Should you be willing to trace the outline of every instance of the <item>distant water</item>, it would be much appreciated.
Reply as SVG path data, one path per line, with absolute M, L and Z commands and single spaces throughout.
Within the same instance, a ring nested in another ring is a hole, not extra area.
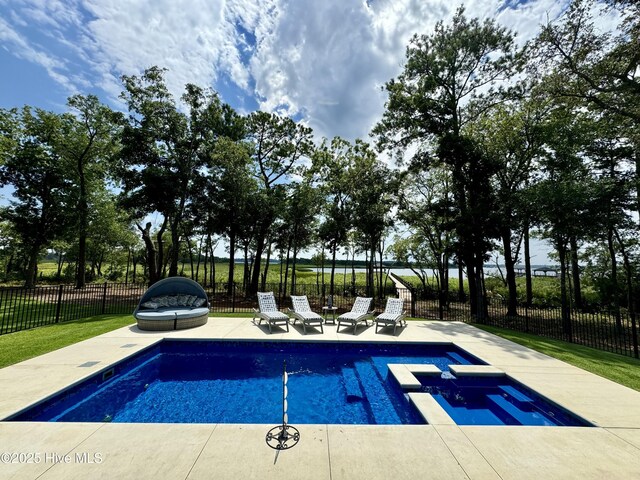
M 391 272 L 398 276 L 415 276 L 415 274 L 410 268 L 393 268 L 389 269 L 385 268 L 385 272 Z M 500 272 L 496 266 L 491 267 L 485 266 L 484 269 L 485 276 L 500 276 Z M 449 268 L 449 278 L 458 278 L 458 268 Z M 341 274 L 345 272 L 344 266 L 336 267 L 336 273 Z M 355 268 L 355 273 L 362 273 L 366 272 L 366 268 Z M 330 267 L 325 267 L 325 275 L 331 271 Z M 501 265 L 502 274 L 506 275 L 505 267 Z M 348 266 L 346 270 L 347 274 L 351 273 L 352 269 Z M 533 265 L 532 270 L 536 268 L 543 267 L 542 265 Z M 429 275 L 433 277 L 437 273 L 432 270 Z M 312 271 L 320 271 L 320 268 L 311 268 Z

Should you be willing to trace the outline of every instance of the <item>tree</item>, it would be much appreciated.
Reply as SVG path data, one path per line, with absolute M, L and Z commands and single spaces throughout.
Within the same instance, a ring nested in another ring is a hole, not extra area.
M 60 134 L 63 119 L 60 115 L 38 109 L 34 112 L 27 106 L 20 111 L 14 109 L 9 111 L 3 110 L 0 116 L 0 131 L 5 138 L 2 143 L 0 170 L 0 186 L 11 184 L 15 190 L 14 195 L 15 199 L 3 212 L 3 218 L 11 222 L 16 232 L 20 237 L 28 256 L 28 263 L 25 275 L 25 287 L 32 288 L 36 283 L 38 257 L 44 248 L 53 240 L 62 235 L 71 222 L 70 213 L 73 207 L 69 193 L 71 189 L 71 183 L 56 145 L 56 139 Z
M 435 168 L 427 172 L 420 170 L 410 170 L 404 175 L 399 196 L 398 218 L 406 224 L 413 233 L 406 244 L 396 244 L 396 256 L 398 247 L 406 247 L 421 271 L 419 276 L 426 291 L 425 267 L 432 269 L 436 274 L 440 318 L 443 317 L 444 306 L 448 305 L 449 289 L 449 278 L 448 273 L 449 261 L 455 250 L 455 205 L 451 189 L 451 174 L 447 169 Z
M 250 114 L 247 121 L 248 137 L 253 146 L 252 154 L 256 165 L 256 174 L 264 194 L 264 202 L 261 206 L 261 218 L 257 225 L 255 255 L 249 290 L 250 294 L 258 291 L 261 268 L 261 259 L 265 249 L 268 235 L 277 215 L 277 199 L 282 197 L 283 182 L 287 179 L 296 164 L 301 158 L 310 154 L 312 148 L 311 129 L 296 123 L 290 118 L 260 111 Z
M 515 269 L 523 239 L 528 243 L 528 230 L 532 220 L 524 193 L 530 183 L 535 166 L 534 160 L 540 153 L 544 138 L 541 125 L 548 109 L 539 98 L 522 100 L 499 106 L 477 120 L 471 127 L 471 133 L 489 157 L 496 161 L 496 173 L 493 180 L 496 194 L 497 221 L 501 240 L 506 273 L 506 281 L 509 293 L 507 316 L 517 316 L 517 294 Z M 530 268 L 527 274 L 530 279 Z
M 603 114 L 614 115 L 620 119 L 620 123 L 627 126 L 627 133 L 634 147 L 635 169 L 636 209 L 640 214 L 640 82 L 640 3 L 628 0 L 608 0 L 609 4 L 620 11 L 623 20 L 617 32 L 599 33 L 594 23 L 594 0 L 574 0 L 562 17 L 544 26 L 533 47 L 536 54 L 537 68 L 552 71 L 548 76 L 547 88 L 550 95 L 567 101 L 576 100 L 583 102 L 591 108 Z
M 258 185 L 253 173 L 249 145 L 225 137 L 219 139 L 211 153 L 209 170 L 203 188 L 199 190 L 203 195 L 197 195 L 192 216 L 200 219 L 200 224 L 204 219 L 210 223 L 204 226 L 205 234 L 212 233 L 224 234 L 227 238 L 229 246 L 229 269 L 227 283 L 227 291 L 230 296 L 232 292 L 235 272 L 235 253 L 238 247 L 238 238 L 242 236 L 242 232 L 258 221 L 260 211 L 256 201 L 258 193 Z M 206 215 L 198 215 L 198 212 L 206 212 Z
M 187 85 L 182 99 L 188 110 L 188 114 L 181 113 L 164 83 L 163 70 L 152 66 L 141 76 L 122 76 L 125 89 L 121 96 L 127 103 L 130 115 L 123 132 L 120 177 L 124 186 L 123 203 L 137 219 L 155 211 L 162 214 L 164 220 L 157 237 L 157 251 L 150 236 L 151 224 L 143 228 L 137 224 L 147 248 L 147 259 L 151 283 L 157 281 L 161 275 L 162 257 L 162 234 L 168 225 L 171 235 L 169 276 L 178 275 L 178 265 L 181 228 L 187 205 L 192 199 L 195 185 L 202 185 L 197 180 L 202 175 L 209 158 L 209 152 L 219 137 L 224 136 L 235 138 L 242 136 L 242 123 L 238 115 L 227 105 L 223 105 L 216 93 L 205 91 L 194 85 Z
M 541 178 L 532 188 L 538 214 L 542 224 L 544 237 L 551 241 L 559 256 L 562 321 L 564 333 L 570 341 L 572 335 L 567 284 L 568 275 L 569 247 L 572 238 L 583 238 L 589 234 L 588 229 L 594 225 L 589 222 L 590 212 L 594 210 L 593 180 L 587 167 L 583 161 L 583 153 L 589 137 L 588 124 L 581 119 L 578 113 L 565 105 L 559 104 L 551 111 L 545 126 L 545 154 L 540 158 Z
M 373 295 L 375 283 L 374 278 L 374 270 L 377 254 L 379 258 L 378 293 L 382 299 L 382 264 L 384 249 L 384 242 L 388 229 L 392 224 L 391 211 L 396 202 L 396 197 L 398 185 L 397 178 L 386 165 L 379 159 L 367 143 L 357 139 L 350 153 L 353 157 L 351 161 L 351 167 L 347 173 L 350 196 L 352 201 L 353 218 L 352 223 L 353 227 L 359 235 L 362 248 L 367 253 L 369 260 L 367 264 L 367 295 Z
M 335 285 L 335 272 L 337 251 L 345 243 L 352 220 L 351 205 L 347 172 L 350 167 L 350 163 L 353 157 L 350 153 L 352 147 L 350 143 L 336 136 L 328 145 L 326 138 L 314 153 L 310 173 L 319 185 L 320 191 L 324 198 L 322 213 L 323 220 L 318 227 L 318 234 L 323 246 L 328 246 L 331 256 L 331 266 L 329 294 L 333 296 Z
M 117 154 L 119 131 L 122 120 L 122 116 L 99 102 L 96 96 L 73 95 L 68 101 L 68 106 L 74 110 L 74 114 L 64 115 L 64 129 L 56 139 L 57 147 L 67 163 L 69 175 L 73 175 L 76 200 L 75 210 L 77 221 L 75 229 L 78 244 L 77 259 L 76 288 L 84 288 L 86 269 L 86 248 L 92 197 L 95 191 L 104 188 L 107 176 L 111 169 L 111 163 Z
M 494 210 L 490 180 L 495 168 L 491 161 L 479 151 L 474 142 L 465 136 L 464 129 L 471 121 L 492 107 L 501 91 L 494 87 L 495 82 L 509 78 L 515 70 L 513 35 L 490 20 L 480 23 L 478 19 L 467 20 L 461 6 L 448 27 L 439 22 L 432 35 L 414 36 L 407 49 L 405 67 L 400 75 L 386 84 L 389 96 L 383 118 L 373 131 L 378 137 L 378 145 L 401 156 L 409 146 L 414 146 L 416 151 L 411 160 L 415 168 L 429 169 L 439 162 L 452 172 L 452 187 L 457 209 L 456 231 L 458 242 L 458 257 L 467 267 L 471 297 L 471 313 L 481 319 L 486 316 L 482 268 L 493 237 L 491 214 Z

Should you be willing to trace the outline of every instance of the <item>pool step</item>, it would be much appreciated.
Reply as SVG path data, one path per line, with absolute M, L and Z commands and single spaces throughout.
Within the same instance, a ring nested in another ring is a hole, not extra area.
M 377 373 L 371 364 L 367 362 L 355 362 L 354 366 L 363 392 L 371 408 L 371 412 L 377 424 L 398 424 L 402 423 L 399 418 L 392 403 L 389 400 L 379 377 Z
M 536 423 L 532 423 L 533 419 L 527 412 L 523 412 L 501 395 L 497 394 L 490 394 L 486 396 L 488 399 L 497 405 L 508 414 L 515 419 L 522 425 L 527 425 L 538 424 Z M 544 423 L 538 423 L 543 426 Z
M 460 355 L 454 352 L 446 352 L 449 357 L 463 365 L 468 365 L 469 361 Z
M 519 402 L 533 402 L 533 400 L 529 397 L 512 386 L 508 385 L 498 386 L 501 390 L 509 395 Z
M 342 368 L 342 372 L 343 382 L 345 387 L 347 399 L 349 403 L 363 400 L 363 395 L 355 370 L 352 368 L 348 368 L 344 367 L 346 368 Z

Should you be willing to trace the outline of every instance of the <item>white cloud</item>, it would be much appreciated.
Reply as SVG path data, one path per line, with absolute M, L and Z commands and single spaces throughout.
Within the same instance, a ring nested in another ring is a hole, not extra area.
M 385 96 L 380 86 L 400 73 L 407 43 L 414 33 L 431 33 L 438 20 L 449 21 L 459 4 L 448 0 L 268 0 L 26 0 L 10 8 L 5 20 L 0 17 L 0 39 L 16 55 L 43 66 L 51 77 L 71 92 L 101 89 L 115 102 L 122 88 L 119 76 L 135 74 L 152 65 L 167 67 L 167 84 L 177 99 L 187 83 L 222 87 L 224 81 L 248 97 L 255 97 L 261 108 L 297 116 L 313 127 L 318 136 L 365 137 L 382 114 Z M 467 17 L 495 17 L 499 23 L 518 32 L 520 44 L 534 36 L 543 22 L 558 15 L 570 0 L 535 0 L 519 3 L 500 0 L 465 0 Z M 42 36 L 51 40 L 51 45 L 43 45 Z M 37 31 L 41 39 L 30 34 Z

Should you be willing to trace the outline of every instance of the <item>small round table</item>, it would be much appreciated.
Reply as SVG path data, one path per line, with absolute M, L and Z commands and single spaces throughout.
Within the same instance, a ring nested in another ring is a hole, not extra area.
M 335 315 L 338 307 L 334 306 L 323 306 L 322 309 L 323 315 L 325 322 L 323 323 L 327 324 L 329 321 L 327 317 L 330 312 L 332 316 L 332 324 L 335 325 L 336 318 Z

